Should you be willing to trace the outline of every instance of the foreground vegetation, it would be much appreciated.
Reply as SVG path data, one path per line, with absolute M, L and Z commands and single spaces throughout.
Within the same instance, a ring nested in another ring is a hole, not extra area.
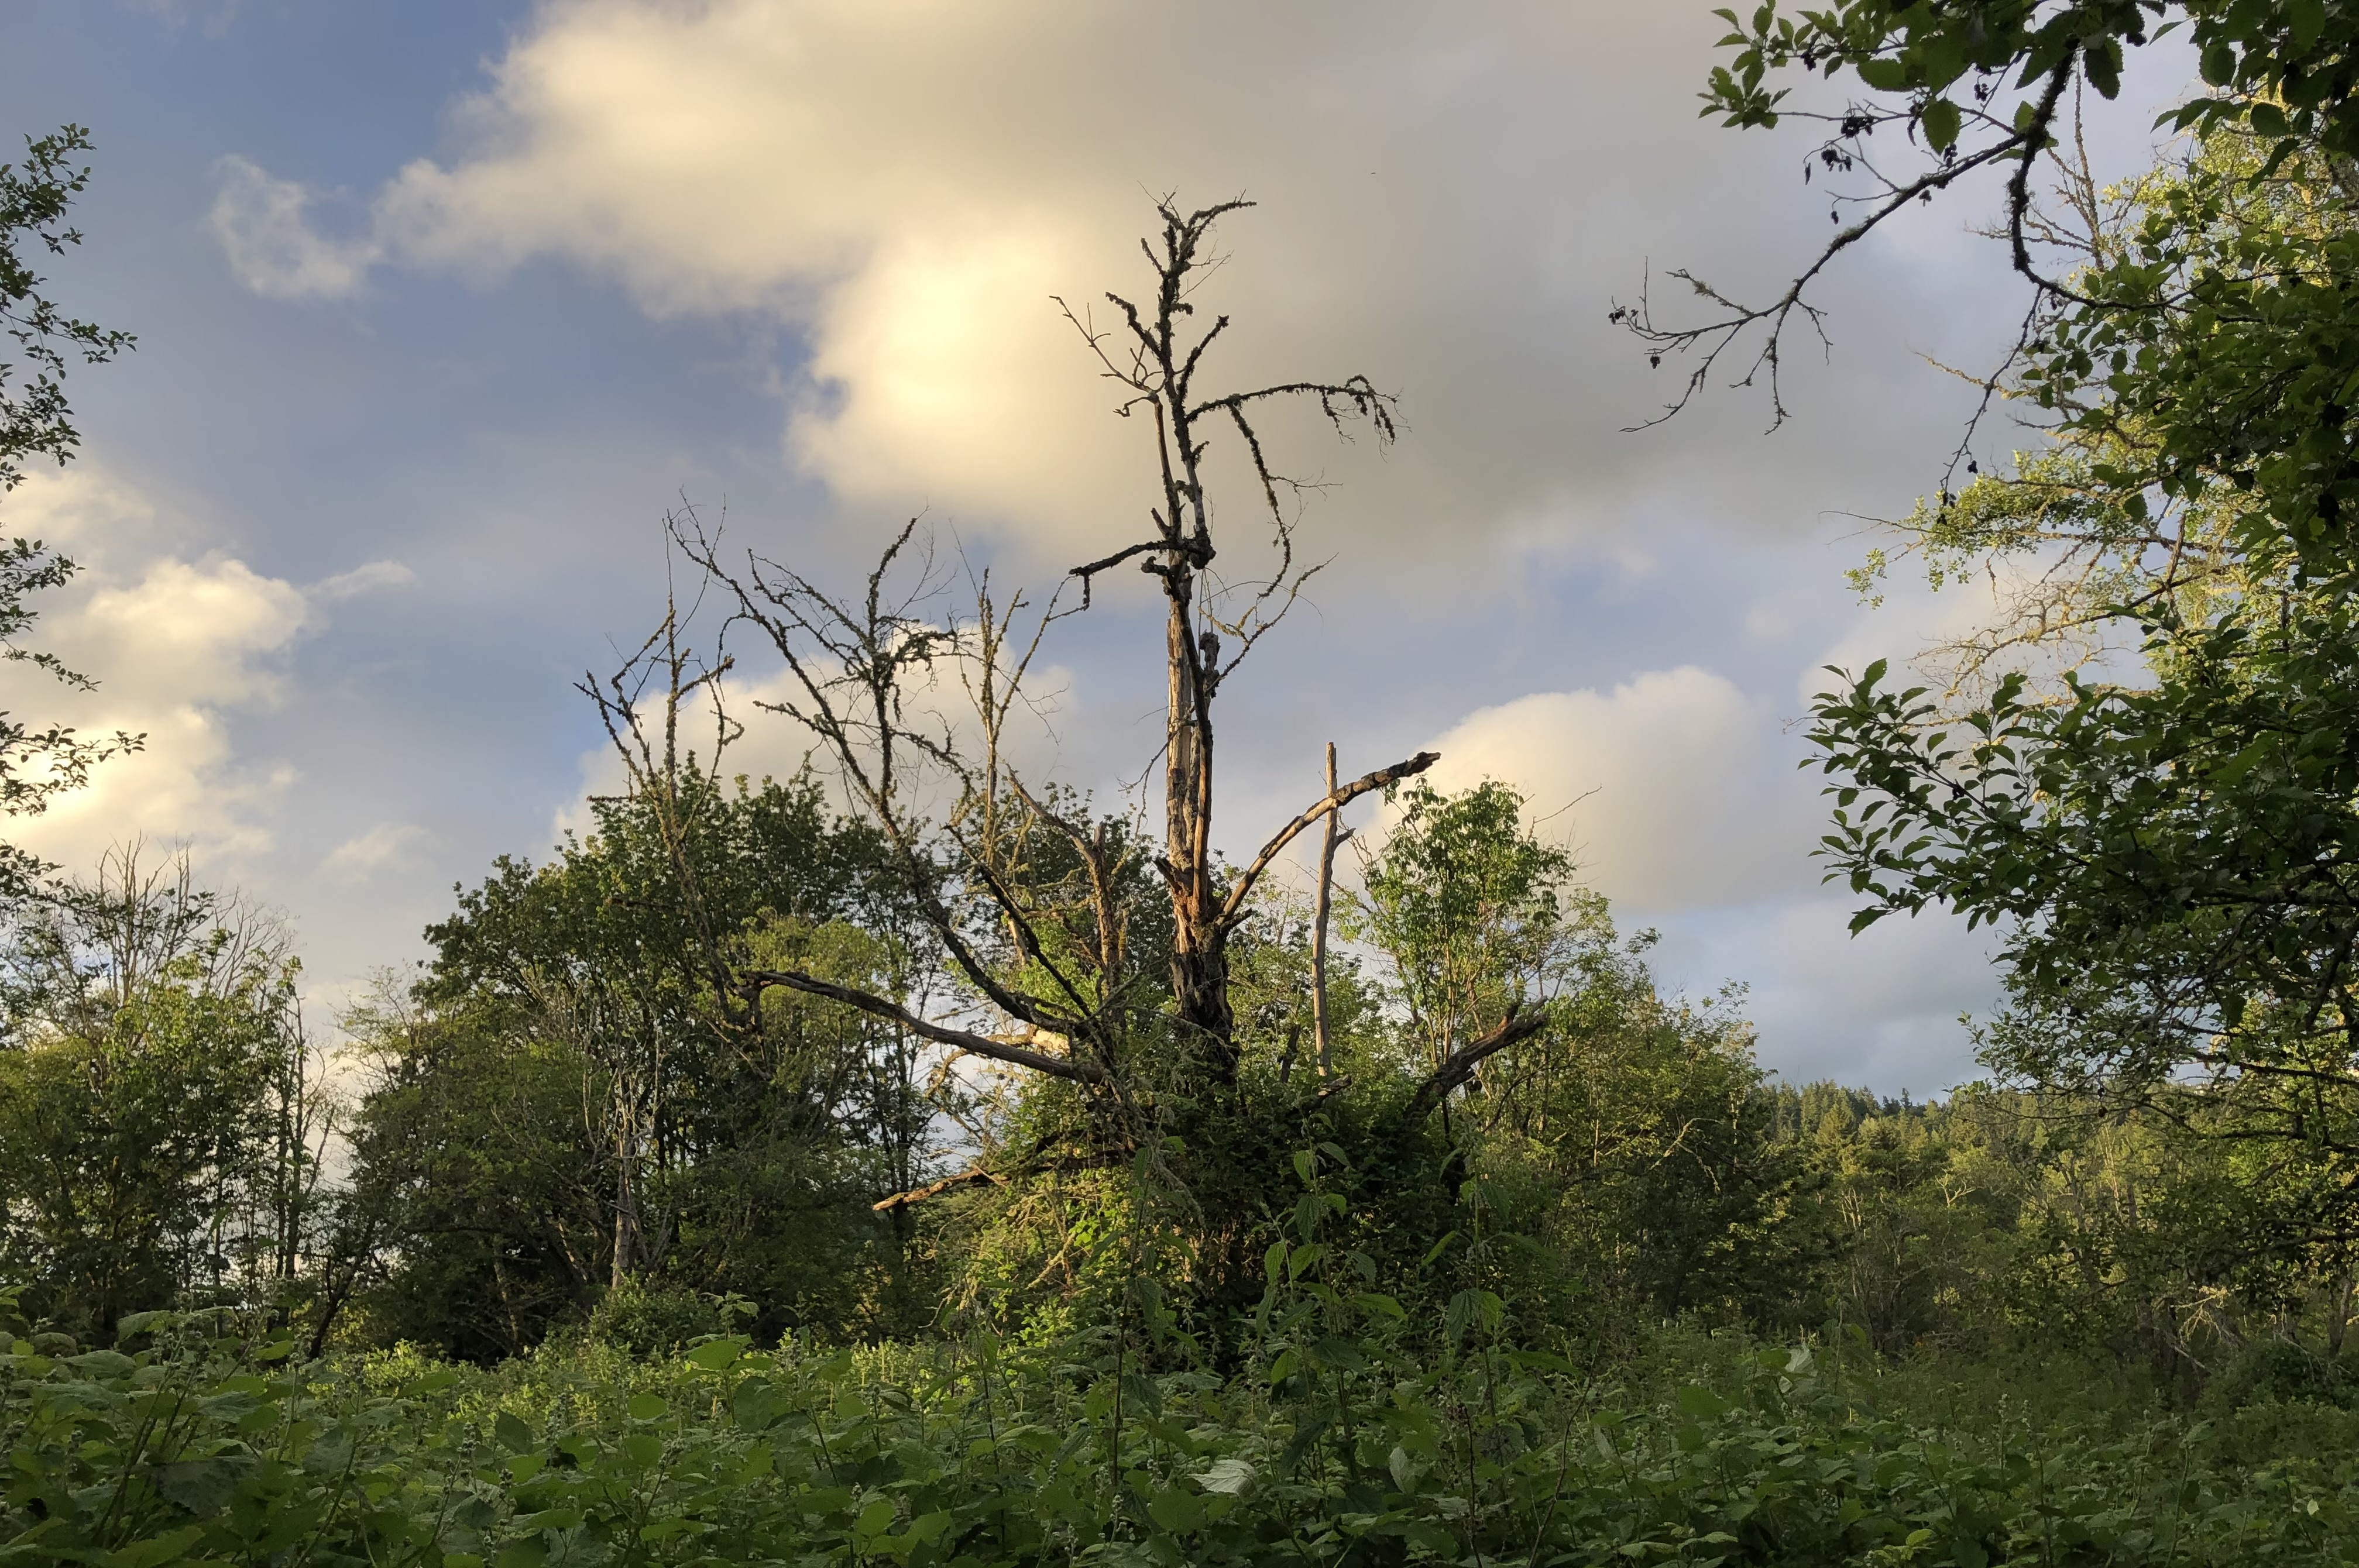
M 2325 1403 L 2263 1400 L 2198 1421 L 2124 1396 L 2104 1408 L 2054 1398 L 2055 1362 L 2012 1381 L 2002 1368 L 1889 1368 L 1854 1346 L 1841 1355 L 1665 1334 L 1615 1381 L 1582 1376 L 1557 1357 L 1503 1348 L 1470 1310 L 1439 1336 L 1404 1328 L 1382 1300 L 1291 1287 L 1278 1265 L 1245 1363 L 1221 1376 L 1169 1343 L 1125 1348 L 1103 1336 L 1019 1347 L 988 1333 L 834 1352 L 715 1335 L 647 1359 L 578 1339 L 488 1370 L 439 1364 L 408 1351 L 310 1366 L 234 1314 L 150 1314 L 128 1324 L 127 1353 L 18 1339 L 5 1368 L 10 1478 L 1 1526 L 10 1561 L 147 1565 L 177 1561 L 535 1565 L 545 1563 L 2343 1563 L 2359 1560 L 2359 1416 Z M 1362 1320 L 1358 1336 L 1325 1334 L 1339 1311 Z

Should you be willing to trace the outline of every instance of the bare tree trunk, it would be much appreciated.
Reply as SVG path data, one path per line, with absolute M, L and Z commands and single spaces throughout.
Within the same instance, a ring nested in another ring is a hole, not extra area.
M 1229 1000 L 1223 907 L 1212 884 L 1210 849 L 1212 806 L 1212 730 L 1209 717 L 1212 685 L 1217 678 L 1217 641 L 1207 632 L 1200 643 L 1191 624 L 1191 574 L 1177 566 L 1166 575 L 1169 602 L 1167 634 L 1169 675 L 1166 776 L 1167 860 L 1176 917 L 1171 972 L 1177 1012 L 1182 1027 L 1211 1046 L 1215 1076 L 1224 1084 L 1234 1076 L 1234 1018 Z
M 1135 1011 L 1121 976 L 1124 915 L 1105 836 L 1065 820 L 1025 792 L 998 751 L 997 730 L 1040 639 L 1001 666 L 1002 623 L 984 588 L 975 627 L 945 626 L 929 607 L 930 552 L 904 557 L 915 521 L 884 551 L 862 597 L 840 601 L 788 568 L 750 555 L 742 574 L 721 565 L 713 539 L 690 515 L 672 520 L 678 546 L 736 601 L 736 622 L 756 626 L 788 665 L 789 686 L 759 705 L 811 730 L 908 874 L 916 909 L 958 976 L 1017 1027 L 1006 1033 L 949 1028 L 897 1000 L 797 971 L 734 968 L 714 949 L 715 982 L 752 1012 L 764 988 L 779 986 L 860 1009 L 931 1043 L 1077 1083 L 1125 1125 L 1131 1114 L 1120 1041 Z M 1395 438 L 1394 399 L 1364 377 L 1279 382 L 1207 395 L 1193 386 L 1207 352 L 1230 321 L 1198 318 L 1194 288 L 1218 258 L 1207 249 L 1214 223 L 1246 204 L 1240 200 L 1190 212 L 1160 202 L 1161 237 L 1146 243 L 1158 286 L 1150 302 L 1106 295 L 1121 323 L 1102 331 L 1085 309 L 1064 311 L 1120 394 L 1116 413 L 1153 423 L 1161 492 L 1144 536 L 1075 568 L 1081 605 L 1044 610 L 1039 628 L 1088 608 L 1096 578 L 1125 564 L 1160 579 L 1167 604 L 1164 852 L 1155 860 L 1170 898 L 1172 1015 L 1190 1057 L 1179 1076 L 1218 1089 L 1234 1084 L 1239 1065 L 1225 944 L 1245 918 L 1259 878 L 1292 840 L 1353 799 L 1431 767 L 1428 752 L 1341 785 L 1282 827 L 1239 871 L 1222 879 L 1213 865 L 1213 701 L 1224 678 L 1291 608 L 1317 567 L 1295 558 L 1295 505 L 1307 488 L 1271 467 L 1255 421 L 1272 403 L 1311 403 L 1334 427 L 1364 420 L 1382 445 Z M 1097 933 L 1094 956 L 1040 939 L 1039 911 L 998 860 L 1001 790 L 1023 802 L 1031 820 L 1069 838 L 1089 871 Z M 1216 432 L 1234 440 L 1253 477 L 1275 550 L 1268 569 L 1213 577 L 1216 546 L 1201 464 Z M 641 671 L 680 673 L 669 621 L 616 679 L 585 685 L 636 777 L 658 757 L 633 702 Z M 979 764 L 903 708 L 904 681 L 932 673 L 937 662 L 958 662 L 984 725 Z M 950 849 L 969 892 L 1004 923 L 1016 965 L 976 946 L 969 916 L 945 900 L 937 843 Z M 940 834 L 915 810 L 910 786 L 930 772 L 961 799 Z M 918 579 L 906 596 L 888 580 L 898 571 Z
M 1337 848 L 1349 832 L 1340 827 L 1340 804 L 1333 804 L 1326 814 L 1319 866 L 1310 957 L 1312 975 L 1312 1001 L 1314 1052 L 1318 1074 L 1322 1080 L 1332 1075 L 1331 1020 L 1327 981 L 1327 946 L 1331 916 L 1333 864 Z M 1336 747 L 1331 741 L 1326 746 L 1325 781 L 1329 801 L 1335 802 L 1338 785 Z

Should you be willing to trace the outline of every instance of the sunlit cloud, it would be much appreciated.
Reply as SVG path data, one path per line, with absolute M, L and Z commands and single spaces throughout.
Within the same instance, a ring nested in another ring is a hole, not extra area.
M 1573 849 L 1585 881 L 1633 910 L 1655 913 L 1739 903 L 1809 882 L 1811 791 L 1779 769 L 1775 719 L 1723 676 L 1693 666 L 1642 674 L 1611 689 L 1538 693 L 1471 714 L 1433 743 L 1442 759 L 1430 777 L 1443 791 L 1462 789 L 1492 777 L 1523 793 L 1534 829 Z
M 557 257 L 619 280 L 649 313 L 751 312 L 790 327 L 809 348 L 784 434 L 787 457 L 855 509 L 936 512 L 995 533 L 1051 566 L 1140 524 L 1152 483 L 1142 432 L 1112 419 L 1113 395 L 1053 296 L 1120 331 L 1103 291 L 1144 286 L 1135 237 L 1152 225 L 1150 192 L 1201 205 L 1245 192 L 1263 202 L 1223 234 L 1234 255 L 1197 302 L 1240 322 L 1206 373 L 1228 384 L 1364 373 L 1401 392 L 1412 438 L 1386 461 L 1279 418 L 1291 470 L 1341 484 L 1312 514 L 1370 566 L 1480 575 L 1498 550 L 1582 538 L 1611 549 L 1615 494 L 1645 478 L 1643 449 L 1622 435 L 1647 393 L 1593 367 L 1637 356 L 1606 322 L 1602 265 L 1641 270 L 1626 219 L 1637 210 L 1685 261 L 1758 263 L 1758 236 L 1800 224 L 1740 157 L 1697 161 L 1678 205 L 1659 201 L 1662 163 L 1711 132 L 1627 61 L 1707 49 L 1716 24 L 1675 7 L 1577 8 L 1525 0 L 1485 6 L 1479 26 L 1411 4 L 1267 8 L 1225 0 L 1175 28 L 1153 11 L 1047 0 L 982 8 L 932 0 L 714 0 L 690 7 L 623 0 L 554 0 L 490 67 L 491 85 L 455 114 L 451 155 L 411 162 L 375 195 L 363 238 L 321 234 L 306 190 L 242 160 L 227 163 L 214 225 L 240 276 L 263 293 L 311 297 L 355 291 L 374 266 L 449 269 L 489 280 L 533 257 Z M 1689 470 L 1680 483 L 1726 492 L 1736 475 Z M 1184 131 L 1147 103 L 1184 103 Z M 1647 158 L 1599 156 L 1607 146 L 1649 148 Z

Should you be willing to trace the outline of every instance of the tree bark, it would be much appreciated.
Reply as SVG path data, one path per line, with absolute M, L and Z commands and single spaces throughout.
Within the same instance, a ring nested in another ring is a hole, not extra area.
M 635 1174 L 638 1151 L 635 1108 L 625 1105 L 615 1141 L 617 1161 L 614 1202 L 615 1217 L 609 1289 L 620 1290 L 628 1282 L 637 1265 L 641 1217 Z
M 745 970 L 739 979 L 753 988 L 778 986 L 841 1003 L 896 1022 L 921 1038 L 974 1054 L 1077 1082 L 1101 1084 L 1110 1081 L 1106 1070 L 1096 1062 L 1069 1055 L 1055 1055 L 1007 1042 L 929 1022 L 891 1000 L 794 971 Z

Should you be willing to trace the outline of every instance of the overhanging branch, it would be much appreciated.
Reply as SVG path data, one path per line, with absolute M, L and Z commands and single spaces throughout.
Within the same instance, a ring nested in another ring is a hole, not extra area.
M 1114 1168 L 1124 1163 L 1127 1153 L 1115 1151 L 1103 1151 L 1093 1153 L 1063 1156 L 996 1173 L 979 1166 L 892 1195 L 871 1205 L 873 1212 L 890 1213 L 966 1186 L 1006 1185 L 1021 1178 L 1052 1173 L 1066 1174 Z
M 1427 771 L 1440 759 L 1438 752 L 1421 752 L 1411 758 L 1369 773 L 1331 792 L 1288 822 L 1271 838 L 1234 884 L 1219 917 L 1223 926 L 1231 926 L 1241 919 L 1251 892 L 1274 859 L 1296 837 L 1328 816 L 1363 795 Z

